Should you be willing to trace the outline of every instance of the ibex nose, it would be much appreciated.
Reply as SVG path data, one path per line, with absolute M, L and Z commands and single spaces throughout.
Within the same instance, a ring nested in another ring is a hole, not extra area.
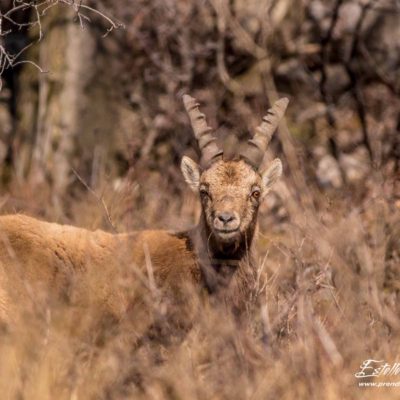
M 222 212 L 217 215 L 217 217 L 218 219 L 225 224 L 229 223 L 230 222 L 235 219 L 235 217 L 233 213 L 227 212 Z
M 219 231 L 224 233 L 236 231 L 239 227 L 240 223 L 240 219 L 236 212 L 232 211 L 223 211 L 219 212 L 216 212 L 213 224 L 215 229 Z

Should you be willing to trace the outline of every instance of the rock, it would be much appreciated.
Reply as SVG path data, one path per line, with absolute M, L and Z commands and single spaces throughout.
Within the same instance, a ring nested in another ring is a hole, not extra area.
M 370 168 L 370 164 L 369 160 L 368 153 L 365 147 L 359 146 L 353 153 L 349 154 L 342 154 L 339 161 L 340 165 L 345 173 L 346 179 L 349 183 L 356 183 L 360 181 L 366 177 L 369 172 Z
M 334 157 L 328 154 L 326 154 L 320 159 L 318 164 L 316 173 L 318 181 L 321 186 L 326 188 L 328 187 L 335 188 L 335 189 L 339 188 L 343 185 L 343 181 L 340 169 L 338 163 Z
M 310 15 L 314 20 L 319 21 L 320 21 L 329 15 L 330 11 L 329 7 L 321 1 L 317 0 L 315 0 L 311 2 L 311 3 L 308 10 L 309 10 Z
M 346 34 L 350 34 L 354 33 L 354 31 L 357 25 L 358 21 L 361 16 L 362 9 L 360 4 L 350 2 L 344 4 L 340 7 L 339 12 L 338 20 L 333 33 L 334 38 L 338 39 Z
M 321 34 L 325 35 L 328 30 L 330 25 L 331 7 L 325 3 L 319 0 L 315 0 L 311 2 L 308 8 L 308 12 L 312 20 L 316 23 L 319 28 Z

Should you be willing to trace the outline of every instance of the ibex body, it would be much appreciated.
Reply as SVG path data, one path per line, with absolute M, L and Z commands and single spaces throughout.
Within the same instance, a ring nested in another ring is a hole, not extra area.
M 281 173 L 281 161 L 275 160 L 264 172 L 259 170 L 266 147 L 287 106 L 287 99 L 279 100 L 269 112 L 244 151 L 238 158 L 228 161 L 224 160 L 203 114 L 199 112 L 198 105 L 193 98 L 184 95 L 184 100 L 202 155 L 200 166 L 186 156 L 182 160 L 181 169 L 188 184 L 201 197 L 202 213 L 198 225 L 190 231 L 175 233 L 149 230 L 124 234 L 112 234 L 101 231 L 90 231 L 74 227 L 44 222 L 22 215 L 0 216 L 0 316 L 6 320 L 11 320 L 16 308 L 15 299 L 36 295 L 31 291 L 38 287 L 59 297 L 64 297 L 80 305 L 93 304 L 120 319 L 128 309 L 140 301 L 140 290 L 115 290 L 115 276 L 119 274 L 124 278 L 124 273 L 133 267 L 135 279 L 140 282 L 152 285 L 162 291 L 177 292 L 182 285 L 188 284 L 214 292 L 220 288 L 229 286 L 232 278 L 243 263 L 251 264 L 253 243 L 257 228 L 257 215 L 260 202 Z

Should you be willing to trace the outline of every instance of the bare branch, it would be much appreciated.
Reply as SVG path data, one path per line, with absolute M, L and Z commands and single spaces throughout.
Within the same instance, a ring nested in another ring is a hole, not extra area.
M 0 92 L 2 87 L 1 82 L 1 77 L 5 70 L 23 64 L 31 64 L 42 73 L 47 71 L 32 60 L 19 59 L 33 44 L 41 41 L 44 35 L 42 27 L 42 19 L 46 14 L 48 10 L 55 6 L 63 4 L 72 7 L 77 16 L 80 26 L 84 29 L 84 22 L 91 22 L 91 18 L 81 12 L 83 10 L 92 13 L 98 16 L 102 19 L 106 21 L 109 26 L 103 36 L 104 37 L 115 29 L 124 28 L 124 25 L 119 21 L 115 20 L 104 13 L 88 5 L 83 4 L 83 0 L 50 0 L 36 1 L 33 0 L 29 1 L 14 1 L 9 10 L 4 13 L 0 13 L 0 38 L 3 38 L 3 44 L 0 42 Z M 16 29 L 20 29 L 25 27 L 29 29 L 36 28 L 38 31 L 38 38 L 31 42 L 16 54 L 11 54 L 4 43 L 4 39 Z M 30 13 L 29 21 L 21 22 L 15 19 L 14 15 L 22 11 Z M 3 28 L 3 24 L 6 20 L 12 27 L 4 32 Z

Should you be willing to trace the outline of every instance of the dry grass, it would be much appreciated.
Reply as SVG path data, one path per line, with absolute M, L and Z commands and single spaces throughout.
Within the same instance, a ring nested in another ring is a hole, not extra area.
M 354 375 L 365 358 L 383 359 L 391 364 L 399 360 L 399 306 L 400 216 L 390 192 L 384 191 L 356 202 L 354 193 L 346 199 L 344 194 L 310 191 L 311 201 L 306 207 L 295 200 L 289 186 L 282 184 L 271 197 L 277 199 L 273 209 L 267 204 L 260 217 L 260 262 L 251 285 L 253 289 L 246 298 L 245 311 L 239 320 L 229 312 L 229 299 L 213 298 L 187 290 L 184 304 L 168 304 L 151 291 L 146 298 L 151 305 L 145 313 L 133 309 L 123 321 L 98 320 L 95 308 L 76 309 L 73 304 L 55 303 L 37 287 L 32 288 L 32 297 L 24 307 L 24 316 L 17 326 L 3 328 L 0 344 L 0 392 L 4 399 L 261 399 L 275 398 L 292 399 L 398 398 L 398 388 L 360 388 Z M 117 229 L 140 225 L 144 219 L 148 226 L 167 226 L 180 227 L 195 220 L 198 206 L 191 194 L 181 199 L 167 192 L 160 193 L 156 178 L 140 191 L 132 184 L 122 192 L 114 191 L 105 184 L 95 190 L 103 194 Z M 5 202 L 4 211 L 23 209 L 49 218 L 94 228 L 108 224 L 100 203 L 89 193 L 68 201 L 68 211 L 61 217 L 55 207 L 41 209 L 44 199 L 31 196 L 32 187 L 14 188 Z M 114 290 L 128 290 L 126 282 L 116 276 Z M 137 191 L 146 193 L 143 199 Z
M 358 3 L 339 1 L 207 1 L 120 0 L 103 2 L 128 28 L 99 41 L 100 24 L 93 20 L 86 32 L 94 37 L 77 48 L 82 68 L 93 76 L 89 90 L 67 107 L 56 90 L 49 90 L 49 105 L 40 103 L 46 88 L 65 84 L 64 72 L 37 77 L 25 70 L 14 78 L 18 84 L 15 120 L 4 137 L 14 156 L 7 165 L 1 165 L 0 213 L 22 212 L 48 220 L 90 228 L 123 231 L 153 227 L 180 230 L 196 222 L 200 206 L 191 194 L 182 195 L 183 181 L 175 164 L 193 142 L 181 103 L 181 93 L 192 92 L 207 108 L 203 109 L 221 136 L 242 136 L 259 123 L 259 117 L 277 93 L 294 97 L 287 127 L 281 126 L 279 140 L 271 147 L 284 161 L 287 179 L 269 197 L 260 215 L 259 266 L 249 277 L 250 291 L 243 296 L 243 316 L 232 316 L 229 299 L 196 294 L 191 288 L 183 288 L 184 304 L 169 304 L 152 289 L 144 297 L 145 309 L 132 309 L 121 322 L 102 317 L 95 307 L 78 308 L 73 302 L 57 302 L 39 287 L 27 285 L 27 302 L 18 306 L 22 319 L 13 326 L 0 326 L 0 399 L 230 399 L 399 399 L 399 388 L 360 388 L 354 375 L 364 360 L 372 358 L 392 364 L 400 360 L 400 303 L 400 201 L 391 181 L 371 172 L 358 183 L 349 179 L 342 189 L 322 192 L 314 186 L 321 157 L 337 152 L 338 164 L 346 176 L 339 156 L 346 155 L 357 161 L 352 146 L 373 148 L 372 158 L 383 176 L 398 174 L 398 68 L 394 41 L 397 10 L 379 11 L 380 3 L 389 8 L 389 2 L 361 2 L 377 22 L 358 33 L 338 8 Z M 65 176 L 71 184 L 66 195 L 55 190 L 60 178 L 52 158 L 40 160 L 39 166 L 54 185 L 40 184 L 29 161 L 36 154 L 47 154 L 42 142 L 65 160 Z M 73 155 L 64 154 L 57 133 L 66 120 L 62 110 L 76 108 L 79 138 Z M 50 44 L 42 43 L 45 55 L 55 46 L 55 61 L 66 52 L 58 39 L 58 25 L 46 34 Z M 130 280 L 115 274 L 115 291 L 135 290 Z M 94 195 L 68 169 L 71 164 L 93 184 Z M 117 155 L 125 162 L 119 183 L 106 180 L 105 174 L 117 175 Z M 96 43 L 89 67 L 81 54 Z M 40 126 L 49 127 L 49 139 L 39 140 L 46 132 Z M 302 175 L 302 156 L 306 161 L 307 176 Z M 74 58 L 71 71 L 80 71 Z M 357 46 L 348 59 L 346 49 Z M 396 376 L 375 381 L 396 381 Z

